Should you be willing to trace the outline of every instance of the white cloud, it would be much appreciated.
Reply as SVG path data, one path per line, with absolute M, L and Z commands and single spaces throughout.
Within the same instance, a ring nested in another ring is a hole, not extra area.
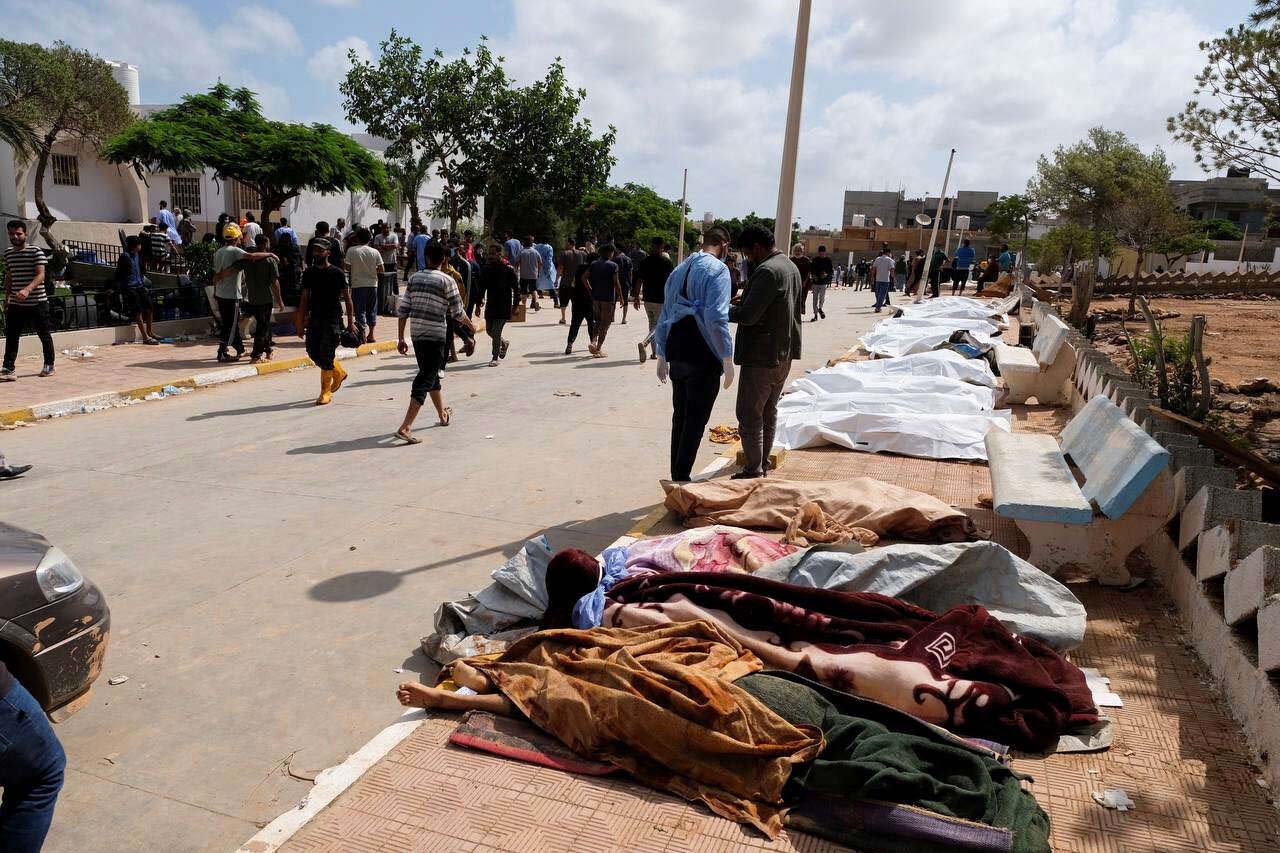
M 302 44 L 291 22 L 275 12 L 241 8 L 230 21 L 211 29 L 187 6 L 176 3 L 166 5 L 163 14 L 146 16 L 145 34 L 140 38 L 138 8 L 131 0 L 100 0 L 92 3 L 75 0 L 47 0 L 41 4 L 39 15 L 10 15 L 6 21 L 6 37 L 49 44 L 56 38 L 110 59 L 128 62 L 138 66 L 143 102 L 154 102 L 155 82 L 188 91 L 202 90 L 219 78 L 236 85 L 246 84 L 254 78 L 241 70 L 248 58 L 298 52 Z M 278 115 L 288 107 L 288 93 L 281 86 L 258 83 L 258 92 L 264 104 L 272 104 L 272 112 Z
M 334 7 L 354 7 L 360 5 L 361 0 L 318 0 L 322 5 Z
M 338 81 L 346 75 L 351 66 L 349 52 L 354 50 L 359 58 L 368 61 L 373 57 L 368 43 L 362 38 L 351 36 L 316 50 L 308 60 L 307 67 L 311 75 L 319 80 L 330 82 Z
M 814 5 L 796 210 L 806 223 L 839 222 L 844 188 L 905 189 L 912 194 L 939 190 L 948 149 L 958 148 L 952 187 L 1019 192 L 1031 175 L 1038 155 L 1078 139 L 1096 123 L 1124 131 L 1145 148 L 1164 147 L 1181 175 L 1196 175 L 1189 153 L 1169 139 L 1164 120 L 1184 103 L 1203 60 L 1196 44 L 1212 34 L 1177 0 L 1150 0 L 1133 8 L 1114 0 L 1037 0 L 1034 16 L 1017 0 L 969 0 L 961 4 L 922 0 L 873 5 L 855 0 L 830 0 Z M 514 5 L 515 31 L 495 45 L 520 80 L 540 74 L 556 54 L 563 55 L 571 80 L 590 92 L 584 110 L 598 129 L 612 122 L 619 130 L 614 181 L 643 180 L 670 197 L 679 196 L 681 168 L 689 166 L 691 203 L 718 213 L 771 212 L 775 203 L 796 6 L 763 0 L 736 3 L 652 0 L 643 4 L 606 0 L 585 4 L 562 0 L 520 0 Z

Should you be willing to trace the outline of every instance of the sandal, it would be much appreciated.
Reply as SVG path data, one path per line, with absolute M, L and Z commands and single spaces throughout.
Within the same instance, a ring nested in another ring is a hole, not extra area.
M 451 421 L 452 409 L 449 407 L 445 407 L 443 415 L 439 422 L 441 426 L 447 427 Z
M 413 445 L 422 443 L 422 439 L 410 433 L 398 430 L 394 435 L 394 437 L 400 439 L 409 445 Z

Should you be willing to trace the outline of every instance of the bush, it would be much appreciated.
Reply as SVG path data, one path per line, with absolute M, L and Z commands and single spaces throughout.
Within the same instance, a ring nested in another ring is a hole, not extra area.
M 1129 344 L 1132 361 L 1131 375 L 1134 381 L 1148 388 L 1160 401 L 1163 408 L 1190 418 L 1203 419 L 1205 413 L 1199 409 L 1201 397 L 1190 332 L 1177 336 L 1165 336 L 1161 330 L 1159 339 L 1163 345 L 1167 391 L 1162 399 L 1158 371 L 1156 339 L 1149 335 L 1129 336 Z
M 193 284 L 204 286 L 210 283 L 214 274 L 213 265 L 213 255 L 219 247 L 215 242 L 192 242 L 181 247 L 183 257 L 189 265 L 189 274 Z

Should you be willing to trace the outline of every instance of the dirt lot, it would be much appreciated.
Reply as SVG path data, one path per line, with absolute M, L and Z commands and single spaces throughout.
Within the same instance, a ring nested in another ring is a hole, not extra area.
M 1280 299 L 1216 299 L 1164 297 L 1149 301 L 1168 335 L 1182 333 L 1188 330 L 1193 314 L 1206 315 L 1205 355 L 1210 359 L 1210 377 L 1223 385 L 1215 396 L 1215 409 L 1260 452 L 1280 462 L 1280 393 L 1239 394 L 1236 387 L 1261 377 L 1280 385 Z M 1121 365 L 1129 367 L 1129 357 L 1119 319 L 1101 316 L 1097 325 L 1096 342 Z M 1127 309 L 1127 297 L 1103 296 L 1095 299 L 1091 312 L 1097 315 Z M 1146 322 L 1139 319 L 1124 322 L 1131 334 L 1146 334 Z

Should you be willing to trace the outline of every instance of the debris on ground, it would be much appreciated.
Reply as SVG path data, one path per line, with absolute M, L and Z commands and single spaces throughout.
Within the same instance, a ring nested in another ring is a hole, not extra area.
M 713 427 L 709 431 L 709 437 L 711 442 L 719 444 L 730 444 L 740 439 L 737 427 L 726 425 L 718 425 Z
M 81 346 L 62 350 L 61 354 L 71 359 L 87 359 L 95 357 L 94 350 L 98 347 L 94 346 Z
M 1106 808 L 1121 811 L 1126 811 L 1134 809 L 1136 805 L 1123 789 L 1106 789 L 1101 792 L 1092 792 L 1091 797 L 1098 803 Z
M 108 680 L 108 684 L 112 686 L 117 686 L 126 682 L 130 679 L 128 675 L 119 675 L 112 677 Z
M 1269 378 L 1265 377 L 1258 377 L 1242 383 L 1238 387 L 1238 392 L 1246 395 L 1253 396 L 1280 391 L 1280 386 Z
M 557 390 L 553 392 L 554 396 L 561 397 L 579 397 L 583 396 L 579 392 L 571 390 Z

